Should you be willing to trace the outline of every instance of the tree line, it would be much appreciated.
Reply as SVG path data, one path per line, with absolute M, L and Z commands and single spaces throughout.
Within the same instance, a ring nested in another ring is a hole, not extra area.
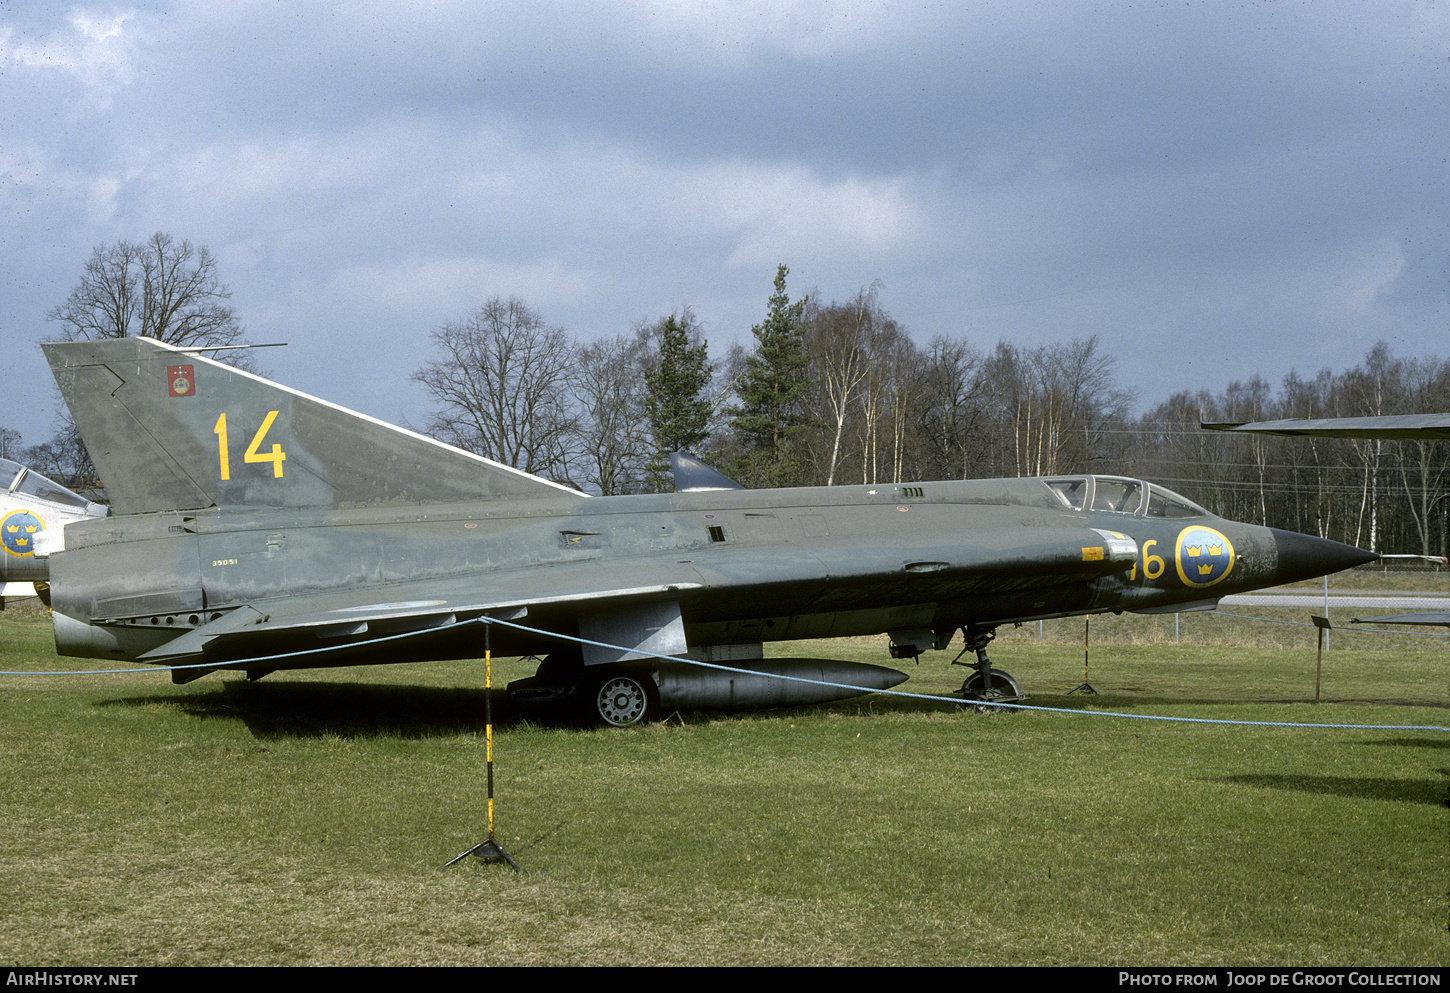
M 1093 472 L 1139 476 L 1160 482 L 1226 517 L 1325 536 L 1376 550 L 1445 555 L 1450 544 L 1450 443 L 1278 438 L 1218 434 L 1200 429 L 1200 422 L 1450 411 L 1450 364 L 1437 358 L 1397 358 L 1380 342 L 1354 368 L 1306 379 L 1291 373 L 1276 390 L 1262 376 L 1230 383 L 1220 393 L 1183 391 L 1135 417 L 1136 394 L 1117 379 L 1115 361 L 1094 337 L 1025 349 L 1005 340 L 984 351 L 964 337 L 940 335 L 920 346 L 884 309 L 876 283 L 843 302 L 789 296 L 782 265 L 751 348 L 736 346 L 712 362 L 696 316 L 688 309 L 616 338 L 579 346 L 560 329 L 548 329 L 518 301 L 491 300 L 477 316 L 520 307 L 534 317 L 532 327 L 474 320 L 468 327 L 499 354 L 505 341 L 527 353 L 536 334 L 553 360 L 548 401 L 527 417 L 514 410 L 508 423 L 528 424 L 538 443 L 527 450 L 477 443 L 482 436 L 452 399 L 436 408 L 429 432 L 474 451 L 588 490 L 608 494 L 668 490 L 665 453 L 689 449 L 749 487 L 902 483 L 930 480 Z M 483 397 L 529 399 L 528 366 L 519 364 L 512 382 L 499 363 Z M 458 374 L 457 351 L 451 347 L 417 376 L 441 402 L 444 381 Z M 435 335 L 439 343 L 460 329 L 453 326 Z
M 494 297 L 465 319 L 431 333 L 437 356 L 413 375 L 435 401 L 424 431 L 468 450 L 591 492 L 609 495 L 668 489 L 667 453 L 690 449 L 748 487 L 878 483 L 1004 475 L 1036 475 L 1097 469 L 1113 429 L 1127 420 L 1134 395 L 1115 381 L 1112 362 L 1094 338 L 1025 350 L 1004 341 L 984 355 L 962 340 L 939 336 L 922 349 L 883 307 L 877 283 L 842 303 L 790 297 L 781 265 L 761 323 L 752 328 L 753 347 L 733 346 L 722 359 L 711 359 L 700 323 L 690 307 L 617 336 L 581 344 L 516 298 Z
M 1118 380 L 1115 361 L 1094 337 L 1028 348 L 1004 340 L 985 350 L 967 335 L 936 335 L 920 345 L 885 309 L 877 283 L 840 302 L 789 293 L 782 264 L 750 341 L 712 357 L 701 321 L 689 306 L 612 336 L 581 341 L 516 297 L 492 297 L 469 314 L 429 333 L 434 356 L 411 374 L 432 400 L 420 430 L 458 447 L 592 493 L 611 495 L 670 490 L 669 452 L 690 450 L 748 487 L 907 483 L 932 480 L 1095 472 L 1138 476 L 1163 483 L 1225 517 L 1316 534 L 1382 551 L 1445 555 L 1450 536 L 1446 473 L 1450 443 L 1245 437 L 1201 431 L 1199 422 L 1450 411 L 1450 364 L 1435 358 L 1396 358 L 1382 342 L 1351 370 L 1287 377 L 1276 389 L 1260 377 L 1232 382 L 1219 393 L 1183 391 L 1135 417 L 1136 394 Z M 67 338 L 147 334 L 187 345 L 240 344 L 241 330 L 209 252 L 159 233 L 146 243 L 97 247 L 75 292 L 49 315 Z M 90 466 L 72 430 L 25 449 L 16 433 L 0 428 L 0 453 L 65 481 L 83 483 Z
M 1179 392 L 1130 424 L 1123 435 L 1125 457 L 1134 472 L 1165 483 L 1227 517 L 1328 537 L 1380 552 L 1446 556 L 1450 551 L 1450 492 L 1447 487 L 1450 442 L 1238 436 L 1197 430 L 1198 423 L 1450 412 L 1450 363 L 1435 357 L 1396 358 L 1385 342 L 1378 342 L 1355 367 L 1336 373 L 1325 368 L 1310 380 L 1291 372 L 1276 389 L 1260 376 L 1233 382 L 1219 393 Z

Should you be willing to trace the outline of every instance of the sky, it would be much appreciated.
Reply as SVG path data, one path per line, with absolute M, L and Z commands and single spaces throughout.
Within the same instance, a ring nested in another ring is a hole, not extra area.
M 790 266 L 789 293 L 843 301 L 879 280 L 879 303 L 921 344 L 945 334 L 989 351 L 1002 339 L 1026 348 L 1095 336 L 1143 411 L 1181 389 L 1219 391 L 1235 379 L 1352 368 L 1379 339 L 1398 357 L 1445 356 L 1450 312 L 1450 0 L 980 3 L 660 0 L 621 3 L 212 0 L 66 6 L 0 1 L 0 343 L 10 371 L 0 421 L 34 445 L 52 434 L 58 397 L 37 343 L 60 332 L 45 316 L 70 293 L 94 247 L 164 232 L 210 249 L 250 341 L 290 343 L 258 353 L 258 364 L 279 382 L 392 422 L 424 423 L 430 401 L 408 375 L 434 357 L 428 335 L 496 297 L 516 296 L 585 343 L 690 306 L 718 358 L 763 319 L 778 264 Z

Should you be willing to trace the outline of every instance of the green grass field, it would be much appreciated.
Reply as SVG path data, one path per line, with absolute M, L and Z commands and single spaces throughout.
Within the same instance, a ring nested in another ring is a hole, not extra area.
M 0 958 L 23 965 L 423 964 L 1442 965 L 1450 958 L 1450 734 L 1432 731 L 1324 730 L 1153 722 L 1055 713 L 974 714 L 947 703 L 876 696 L 829 706 L 738 714 L 685 713 L 637 730 L 588 730 L 519 722 L 502 703 L 496 711 L 497 837 L 524 872 L 470 858 L 446 870 L 442 863 L 485 837 L 483 665 L 451 663 L 273 674 L 255 685 L 216 676 L 174 687 L 165 675 L 0 676 Z M 1292 648 L 1260 647 L 1253 622 L 1200 618 L 1185 618 L 1175 646 L 1170 619 L 1093 619 L 1090 679 L 1100 696 L 1066 695 L 1084 677 L 1081 619 L 1003 633 L 992 654 L 1043 706 L 1235 720 L 1450 726 L 1450 661 L 1444 641 L 1333 636 L 1319 705 L 1314 704 L 1313 628 Z M 43 614 L 0 614 L 0 669 L 29 671 L 100 668 L 84 660 L 56 659 Z M 938 652 L 901 688 L 945 695 L 964 677 Z M 790 647 L 790 652 L 885 662 L 884 638 Z M 499 660 L 495 683 L 530 674 L 532 666 Z

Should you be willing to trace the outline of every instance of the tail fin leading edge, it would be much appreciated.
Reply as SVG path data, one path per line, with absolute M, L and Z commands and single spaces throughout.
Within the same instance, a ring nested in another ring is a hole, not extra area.
M 573 490 L 290 389 L 193 353 L 143 337 L 43 344 L 45 355 L 117 514 L 210 508 L 332 508 L 579 495 Z

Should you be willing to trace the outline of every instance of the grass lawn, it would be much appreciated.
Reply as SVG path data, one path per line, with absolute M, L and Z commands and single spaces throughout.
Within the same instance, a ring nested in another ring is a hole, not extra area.
M 422 964 L 1441 965 L 1450 959 L 1450 733 L 1427 731 L 1340 730 L 1168 723 L 1055 713 L 975 714 L 948 703 L 879 696 L 825 706 L 736 714 L 683 713 L 635 730 L 585 730 L 520 721 L 501 700 L 496 711 L 497 837 L 524 872 L 470 858 L 446 870 L 442 863 L 485 837 L 483 665 L 453 663 L 277 673 L 254 685 L 215 675 L 182 687 L 154 675 L 0 676 L 0 958 L 24 965 Z M 1313 633 L 1297 648 L 1266 647 L 1231 633 L 1210 644 L 1171 643 L 1171 617 L 1136 631 L 1094 619 L 1089 677 L 1099 696 L 1066 695 L 1083 677 L 1082 620 L 1004 632 L 992 652 L 1042 706 L 1235 720 L 1450 726 L 1450 666 L 1444 643 L 1422 639 L 1406 649 L 1337 635 L 1315 705 Z M 54 656 L 44 615 L 13 611 L 0 615 L 0 668 L 33 672 L 101 666 Z M 905 689 L 946 695 L 964 676 L 942 652 L 913 666 Z M 784 653 L 885 662 L 884 638 L 790 646 Z M 532 673 L 531 664 L 498 660 L 495 684 Z

